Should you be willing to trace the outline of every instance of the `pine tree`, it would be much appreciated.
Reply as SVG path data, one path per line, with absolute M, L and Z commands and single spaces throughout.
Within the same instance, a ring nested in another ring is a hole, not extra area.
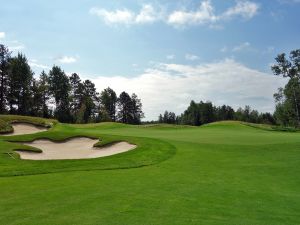
M 55 100 L 55 106 L 56 104 L 55 112 L 55 116 L 59 121 L 64 122 L 71 122 L 72 120 L 71 114 L 70 111 L 70 103 L 69 99 L 70 95 L 70 86 L 69 79 L 62 69 L 61 68 L 57 66 L 53 66 L 49 73 L 49 89 Z
M 5 113 L 6 111 L 6 107 L 8 91 L 8 85 L 9 67 L 9 62 L 11 54 L 11 53 L 7 47 L 1 44 L 0 45 L 0 113 Z
M 10 112 L 19 114 L 24 115 L 28 115 L 30 111 L 30 104 L 31 98 L 30 90 L 31 84 L 33 80 L 33 73 L 31 70 L 26 57 L 23 54 L 19 53 L 16 57 L 11 58 L 9 64 L 9 80 L 8 84 L 9 88 L 8 100 L 10 107 Z
M 116 121 L 116 110 L 117 100 L 117 96 L 114 90 L 109 87 L 108 87 L 101 92 L 100 97 L 100 101 L 103 108 L 102 107 L 102 111 L 105 110 L 109 117 L 110 118 L 106 117 L 109 121 Z
M 118 115 L 118 120 L 123 123 L 129 123 L 133 120 L 132 111 L 132 103 L 131 98 L 128 93 L 127 93 L 123 91 L 120 95 L 118 99 L 118 110 L 119 108 Z

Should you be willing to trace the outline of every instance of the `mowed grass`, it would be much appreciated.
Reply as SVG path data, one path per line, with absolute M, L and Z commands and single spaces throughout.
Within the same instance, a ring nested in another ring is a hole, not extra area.
M 106 158 L 87 160 L 70 160 L 46 162 L 38 162 L 15 160 L 4 154 L 0 158 L 0 224 L 65 224 L 146 225 L 161 224 L 165 225 L 206 224 L 271 225 L 284 224 L 300 224 L 300 133 L 293 132 L 270 131 L 244 125 L 238 122 L 221 122 L 199 127 L 159 125 L 153 126 L 134 126 L 110 123 L 82 125 L 57 124 L 47 132 L 37 134 L 14 137 L 2 137 L 0 141 L 0 152 L 13 150 L 19 143 L 10 143 L 4 140 L 26 141 L 42 138 L 61 140 L 75 136 L 83 136 L 96 137 L 104 140 L 104 144 L 119 140 L 126 140 L 137 144 L 139 149 Z

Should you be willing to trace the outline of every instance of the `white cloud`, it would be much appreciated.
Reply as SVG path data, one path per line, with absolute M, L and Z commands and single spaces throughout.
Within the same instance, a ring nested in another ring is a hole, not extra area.
M 99 17 L 103 19 L 106 24 L 123 23 L 128 24 L 132 23 L 134 16 L 133 12 L 132 12 L 127 9 L 113 11 L 109 11 L 105 9 L 93 8 L 89 10 L 92 15 L 96 15 Z
M 34 67 L 40 69 L 50 69 L 50 67 L 49 66 L 38 63 L 38 61 L 34 59 L 30 59 L 32 60 L 28 60 L 30 61 L 28 62 L 31 67 Z
M 12 40 L 14 41 L 10 41 L 9 40 L 8 45 L 9 50 L 14 51 L 18 51 L 24 49 L 25 49 L 25 45 L 22 43 L 16 40 Z
M 259 9 L 259 5 L 257 3 L 248 1 L 238 1 L 236 5 L 235 6 L 230 8 L 226 11 L 224 13 L 221 17 L 230 19 L 236 16 L 240 16 L 246 19 L 250 19 L 256 15 Z
M 151 23 L 158 19 L 158 15 L 156 15 L 156 13 L 154 9 L 151 4 L 147 4 L 143 6 L 139 14 L 136 16 L 135 21 L 137 23 L 143 24 L 144 23 Z
M 231 19 L 235 17 L 241 17 L 247 19 L 254 17 L 257 13 L 259 9 L 259 5 L 255 2 L 244 0 L 237 0 L 236 5 L 227 9 L 223 13 L 217 14 L 215 13 L 215 9 L 210 0 L 205 0 L 200 3 L 199 9 L 195 10 L 177 9 L 171 12 L 166 12 L 163 10 L 155 8 L 150 4 L 144 4 L 139 12 L 135 12 L 126 8 L 113 10 L 106 10 L 108 9 L 94 7 L 89 10 L 90 14 L 98 16 L 101 19 L 108 25 L 119 24 L 133 25 L 134 24 L 150 24 L 159 21 L 163 22 L 174 27 L 181 28 L 190 25 L 207 25 L 213 29 L 223 29 L 223 26 L 217 23 L 223 22 L 222 21 Z
M 199 56 L 191 54 L 186 54 L 185 57 L 185 59 L 190 61 L 194 61 L 199 59 Z
M 5 37 L 5 32 L 0 32 L 0 39 L 4 39 Z
M 157 116 L 165 110 L 171 110 L 178 114 L 183 112 L 186 108 L 191 100 L 200 101 L 210 100 L 217 105 L 228 104 L 235 108 L 242 106 L 249 105 L 261 111 L 274 111 L 274 104 L 273 95 L 277 90 L 277 88 L 282 86 L 286 83 L 285 79 L 255 70 L 249 68 L 233 60 L 227 59 L 216 63 L 212 63 L 194 66 L 177 64 L 157 64 L 138 76 L 134 77 L 127 77 L 117 76 L 109 77 L 99 76 L 95 78 L 85 77 L 91 79 L 96 85 L 99 91 L 109 86 L 119 94 L 124 90 L 129 93 L 136 93 L 142 100 L 144 112 L 145 110 L 147 120 L 157 119 Z
M 168 18 L 167 22 L 170 24 L 175 26 L 192 25 L 212 23 L 216 22 L 218 18 L 216 17 L 214 13 L 214 9 L 209 0 L 202 2 L 198 10 L 196 11 L 190 11 L 178 10 L 171 13 L 168 17 Z
M 244 50 L 249 49 L 250 45 L 250 43 L 249 42 L 245 42 L 241 44 L 234 47 L 233 47 L 232 51 L 235 52 L 236 52 Z
M 238 16 L 242 17 L 246 19 L 250 19 L 256 15 L 259 9 L 259 5 L 257 3 L 249 1 L 244 1 L 238 0 L 235 6 L 231 7 L 224 12 L 218 15 L 214 13 L 215 9 L 210 0 L 206 0 L 201 3 L 200 7 L 197 11 L 193 11 L 177 10 L 172 13 L 168 16 L 168 23 L 176 27 L 183 27 L 187 25 L 201 25 L 208 24 L 210 28 L 217 29 L 223 29 L 223 26 L 217 24 L 223 21 L 231 19 Z
M 136 13 L 132 11 L 125 8 L 123 9 L 118 9 L 114 11 L 110 11 L 102 8 L 99 8 L 95 7 L 90 9 L 90 14 L 95 15 L 103 19 L 106 24 L 128 24 L 126 25 L 135 24 L 141 24 L 152 23 L 157 20 L 159 19 L 159 13 L 154 10 L 153 6 L 149 4 L 144 4 L 146 5 L 143 5 L 139 13 Z
M 56 61 L 61 63 L 64 64 L 69 64 L 77 62 L 78 58 L 76 55 L 76 57 L 70 56 L 61 56 L 57 58 L 56 57 Z
M 257 51 L 256 49 L 252 48 L 250 43 L 248 42 L 244 42 L 240 44 L 235 46 L 231 47 L 224 46 L 224 47 L 220 49 L 220 52 L 225 53 L 231 51 L 229 52 L 234 52 L 249 51 Z
M 173 54 L 169 55 L 168 55 L 165 57 L 169 60 L 171 60 L 175 58 L 175 55 Z
M 4 32 L 0 32 L 0 40 L 3 40 L 5 46 L 6 45 L 10 51 L 19 51 L 23 49 L 25 49 L 25 45 L 24 44 L 17 40 L 10 40 L 6 39 L 6 33 Z

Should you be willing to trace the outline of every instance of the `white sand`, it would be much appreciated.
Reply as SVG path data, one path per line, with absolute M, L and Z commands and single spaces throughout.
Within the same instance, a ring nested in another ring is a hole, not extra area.
M 39 132 L 44 131 L 48 130 L 47 129 L 41 126 L 37 126 L 26 123 L 14 123 L 16 124 L 12 124 L 13 128 L 14 128 L 14 132 L 13 133 L 3 134 L 3 136 L 21 135 L 26 134 L 30 134 Z
M 42 160 L 68 159 L 74 159 L 95 158 L 108 156 L 128 151 L 136 148 L 136 145 L 133 145 L 126 142 L 121 142 L 117 143 L 104 147 L 93 147 L 94 144 L 98 142 L 98 140 L 87 138 L 80 137 L 82 138 L 74 138 L 69 140 L 65 142 L 55 142 L 48 140 L 37 140 L 33 142 L 24 144 L 35 147 L 40 149 L 44 152 L 38 153 L 22 151 L 17 151 L 20 155 L 21 159 Z

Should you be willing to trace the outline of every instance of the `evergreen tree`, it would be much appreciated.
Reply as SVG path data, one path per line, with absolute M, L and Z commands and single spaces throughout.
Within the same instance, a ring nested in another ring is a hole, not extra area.
M 24 115 L 28 115 L 30 111 L 30 104 L 31 98 L 30 90 L 31 84 L 33 80 L 33 73 L 31 70 L 26 57 L 19 52 L 17 56 L 10 59 L 9 68 L 9 80 L 8 84 L 9 88 L 8 100 L 10 107 L 10 112 L 19 114 Z
M 123 123 L 130 123 L 133 119 L 131 112 L 132 112 L 132 103 L 131 98 L 128 93 L 127 93 L 123 91 L 120 95 L 118 99 L 117 106 L 118 104 L 118 112 L 117 116 L 119 121 Z
M 159 123 L 163 123 L 163 118 L 162 114 L 160 114 L 158 120 Z
M 97 121 L 100 122 L 110 122 L 111 120 L 111 118 L 109 114 L 106 110 L 106 108 L 101 105 L 100 105 L 99 109 L 99 113 Z
M 168 123 L 169 117 L 169 112 L 167 110 L 164 112 L 163 119 L 163 123 Z
M 51 115 L 51 113 L 48 106 L 48 103 L 50 99 L 49 81 L 49 78 L 47 74 L 43 71 L 42 72 L 40 75 L 38 83 L 38 90 L 41 96 L 41 102 L 42 112 L 41 116 L 45 118 L 49 118 Z
M 5 113 L 6 111 L 6 107 L 8 91 L 8 85 L 9 67 L 9 62 L 11 54 L 11 53 L 7 47 L 1 44 L 0 45 L 0 113 Z
M 71 112 L 74 118 L 73 118 L 75 122 L 77 120 L 76 116 L 80 108 L 82 110 L 81 106 L 84 99 L 84 86 L 78 74 L 77 73 L 73 73 L 70 77 L 70 86 L 71 90 L 70 95 L 70 104 Z
M 31 100 L 30 113 L 33 117 L 34 116 L 42 117 L 43 115 L 42 106 L 43 108 L 42 95 L 42 94 L 40 90 L 39 83 L 36 79 L 33 79 L 32 85 L 31 88 L 32 95 Z
M 57 66 L 53 66 L 49 73 L 49 89 L 54 98 L 56 107 L 55 110 L 55 116 L 59 121 L 64 122 L 68 122 L 72 121 L 72 119 L 70 111 L 70 101 L 69 97 L 70 91 L 70 86 L 69 79 L 62 69 L 61 68 Z
M 84 115 L 84 119 L 85 123 L 89 122 L 90 119 L 95 118 L 97 106 L 99 101 L 99 99 L 98 95 L 99 95 L 96 90 L 95 84 L 93 83 L 89 80 L 85 80 L 83 83 L 84 91 L 84 96 L 82 104 L 84 104 L 86 108 L 85 111 Z
M 132 121 L 129 122 L 132 124 L 139 124 L 141 123 L 141 119 L 144 118 L 144 114 L 142 110 L 142 105 L 141 101 L 135 93 L 133 93 L 131 97 L 131 109 Z
M 102 91 L 100 96 L 100 100 L 102 107 L 102 112 L 106 112 L 105 114 L 105 118 L 109 121 L 116 121 L 116 110 L 117 100 L 117 96 L 114 90 L 109 87 Z M 107 116 L 108 114 L 108 118 Z

